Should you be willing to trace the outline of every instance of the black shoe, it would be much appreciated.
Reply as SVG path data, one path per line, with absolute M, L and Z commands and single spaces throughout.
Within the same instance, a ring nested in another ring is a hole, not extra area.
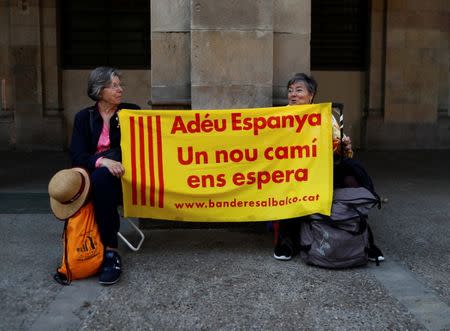
M 293 250 L 292 246 L 285 242 L 280 243 L 282 244 L 277 244 L 277 245 L 274 249 L 274 255 L 273 255 L 275 259 L 285 261 L 291 260 L 293 255 Z
M 369 261 L 376 262 L 380 262 L 385 260 L 383 254 L 379 248 L 373 244 L 372 244 L 368 250 L 368 257 Z
M 119 280 L 121 272 L 121 259 L 119 255 L 116 251 L 108 250 L 105 253 L 103 264 L 100 271 L 99 279 L 99 283 L 103 285 L 110 285 L 114 284 Z

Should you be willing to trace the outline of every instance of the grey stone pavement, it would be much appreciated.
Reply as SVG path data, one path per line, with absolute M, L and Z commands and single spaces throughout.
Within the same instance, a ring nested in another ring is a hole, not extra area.
M 124 272 L 120 282 L 112 287 L 100 287 L 95 277 L 62 286 L 52 280 L 52 275 L 61 258 L 61 233 L 64 225 L 50 214 L 46 189 L 49 179 L 58 170 L 68 166 L 67 154 L 55 152 L 30 153 L 0 152 L 0 330 L 289 330 L 450 330 L 450 151 L 412 151 L 360 152 L 356 155 L 366 166 L 374 180 L 378 193 L 389 201 L 379 210 L 370 211 L 369 219 L 378 243 L 387 258 L 378 268 L 373 263 L 365 267 L 342 270 L 328 270 L 306 265 L 297 257 L 287 263 L 272 259 L 272 235 L 260 224 L 245 224 L 229 227 L 180 228 L 163 226 L 145 229 L 147 238 L 140 252 L 133 252 L 121 243 Z

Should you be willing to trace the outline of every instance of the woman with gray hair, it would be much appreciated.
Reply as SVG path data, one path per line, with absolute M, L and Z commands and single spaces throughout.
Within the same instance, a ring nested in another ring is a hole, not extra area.
M 335 155 L 339 154 L 343 151 L 343 157 L 337 157 L 342 160 L 334 164 L 333 188 L 354 187 L 364 187 L 375 194 L 373 183 L 362 164 L 352 158 L 353 154 L 352 146 L 350 137 L 346 136 L 341 137 L 340 129 L 337 121 L 332 116 L 332 125 L 333 151 Z M 287 261 L 291 259 L 294 254 L 298 252 L 299 248 L 299 240 L 300 226 L 299 219 L 280 220 L 278 224 L 279 230 L 273 255 L 275 259 Z M 312 104 L 317 91 L 318 85 L 314 78 L 304 73 L 297 73 L 287 83 L 288 105 L 297 105 Z M 369 258 L 373 260 L 377 257 L 381 262 L 384 258 L 379 248 L 374 245 L 369 253 Z M 302 221 L 308 220 L 308 216 L 305 216 Z M 343 145 L 341 150 L 341 144 Z
M 95 217 L 105 249 L 105 255 L 99 278 L 99 282 L 104 285 L 114 284 L 119 280 L 121 272 L 121 261 L 118 251 L 118 240 L 117 235 L 120 225 L 120 219 L 117 209 L 122 199 L 122 193 L 120 177 L 125 173 L 121 161 L 120 138 L 120 128 L 117 114 L 120 109 L 140 109 L 136 104 L 121 103 L 123 88 L 121 84 L 121 74 L 117 69 L 108 67 L 97 67 L 89 74 L 87 94 L 96 104 L 78 112 L 75 116 L 72 138 L 70 146 L 70 154 L 73 167 L 83 167 L 90 173 L 92 185 L 91 197 L 94 207 Z

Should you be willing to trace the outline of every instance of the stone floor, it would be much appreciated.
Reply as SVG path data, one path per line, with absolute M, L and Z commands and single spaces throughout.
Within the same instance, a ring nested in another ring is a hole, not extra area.
M 450 175 L 450 150 L 438 151 L 369 152 L 357 153 L 374 179 L 378 193 L 387 200 L 381 210 L 372 210 L 369 217 L 378 244 L 384 251 L 387 260 L 378 267 L 372 264 L 365 267 L 343 270 L 327 270 L 306 265 L 297 257 L 287 263 L 272 259 L 272 234 L 259 225 L 246 224 L 242 226 L 202 228 L 176 228 L 165 226 L 145 230 L 147 238 L 139 252 L 133 253 L 122 244 L 120 249 L 124 264 L 122 281 L 111 287 L 101 287 L 94 278 L 74 282 L 71 286 L 63 287 L 53 281 L 51 276 L 60 260 L 62 223 L 49 213 L 46 189 L 48 181 L 57 170 L 68 166 L 66 153 L 35 153 L 1 152 L 0 179 L 0 266 L 0 330 L 179 330 L 402 330 L 450 330 Z

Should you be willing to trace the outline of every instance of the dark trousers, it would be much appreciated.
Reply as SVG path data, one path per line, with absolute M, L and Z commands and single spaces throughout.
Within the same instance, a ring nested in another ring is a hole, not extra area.
M 120 217 L 116 208 L 122 203 L 122 193 L 121 182 L 118 178 L 113 176 L 106 167 L 99 167 L 91 174 L 92 190 L 92 199 L 94 207 L 94 211 L 102 242 L 105 247 L 118 248 L 118 240 L 117 233 L 120 227 Z
M 307 217 L 298 217 L 300 218 L 282 220 L 278 221 L 279 231 L 277 242 L 277 244 L 285 244 L 289 245 L 293 249 L 294 253 L 298 253 L 300 246 L 300 223 L 307 220 Z
M 343 158 L 340 162 L 334 165 L 334 182 L 333 184 L 334 188 L 359 187 L 364 187 L 370 191 L 375 194 L 374 185 L 371 178 L 367 172 L 362 164 L 358 161 L 354 159 L 348 158 Z

